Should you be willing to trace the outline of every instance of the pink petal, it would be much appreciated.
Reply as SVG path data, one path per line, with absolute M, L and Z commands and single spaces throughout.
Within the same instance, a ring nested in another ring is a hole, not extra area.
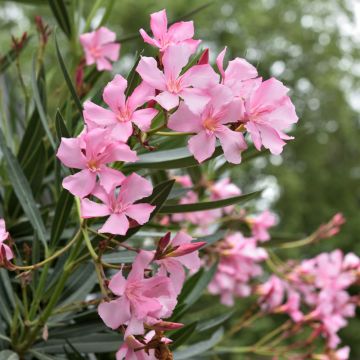
M 105 87 L 103 93 L 103 98 L 106 104 L 111 108 L 114 113 L 125 107 L 125 91 L 127 87 L 127 80 L 120 75 L 116 75 L 113 80 L 108 83 Z M 116 123 L 116 115 L 113 115 L 113 119 L 114 117 Z
M 129 222 L 127 218 L 124 214 L 111 214 L 110 216 L 104 224 L 98 231 L 100 233 L 108 233 L 116 235 L 124 235 L 127 233 L 129 226 Z
M 134 204 L 128 207 L 125 212 L 127 216 L 135 220 L 141 225 L 142 225 L 149 221 L 149 217 L 152 212 L 156 207 L 149 204 L 144 203 L 140 203 L 138 204 Z
M 114 62 L 118 60 L 119 58 L 120 48 L 120 44 L 114 43 L 110 44 L 107 44 L 103 45 L 102 50 L 103 56 Z
M 286 144 L 280 137 L 277 131 L 269 126 L 261 124 L 262 125 L 258 125 L 258 128 L 260 132 L 261 136 L 262 144 L 265 148 L 269 149 L 271 153 L 275 155 L 279 155 L 282 151 L 284 146 Z
M 150 251 L 141 250 L 137 256 L 136 257 L 132 266 L 132 269 L 128 277 L 128 281 L 133 281 L 140 280 L 144 278 L 144 271 L 148 266 L 153 259 L 154 258 L 154 254 Z
M 89 194 L 94 189 L 96 182 L 96 173 L 92 173 L 87 168 L 75 174 L 68 176 L 63 179 L 62 186 L 75 196 L 82 198 Z
M 196 51 L 199 45 L 202 41 L 203 40 L 188 39 L 182 42 L 187 45 L 190 48 L 191 54 L 194 54 Z
M 199 114 L 209 102 L 211 98 L 203 90 L 194 88 L 186 88 L 182 90 L 180 94 L 184 101 L 184 102 L 193 113 Z
M 135 173 L 133 173 L 125 179 L 122 183 L 118 199 L 121 203 L 126 204 L 132 204 L 136 201 L 148 196 L 152 195 L 153 188 L 150 182 L 146 179 L 142 177 Z
M 164 37 L 167 33 L 167 17 L 166 10 L 164 9 L 162 10 L 154 13 L 150 15 L 150 26 L 153 33 L 155 37 L 159 39 Z
M 117 161 L 121 161 L 132 162 L 139 160 L 138 159 L 136 152 L 132 150 L 131 149 L 128 145 L 120 142 L 113 142 L 106 148 L 106 152 L 105 152 L 98 158 L 100 159 L 102 163 L 109 163 Z
M 192 53 L 190 48 L 185 44 L 179 44 L 173 45 L 168 46 L 163 55 L 162 59 L 166 81 L 172 81 L 178 78 L 182 69 L 187 65 L 190 57 Z
M 125 338 L 131 335 L 139 335 L 144 333 L 144 327 L 143 322 L 142 320 L 138 320 L 135 316 L 132 316 L 124 335 Z M 133 359 L 136 360 L 136 359 L 137 358 Z
M 97 203 L 88 199 L 89 198 L 85 198 L 81 200 L 81 214 L 82 218 L 86 218 L 101 217 L 106 216 L 110 214 L 110 210 L 107 205 Z
M 158 113 L 158 110 L 151 108 L 144 108 L 146 109 L 141 109 L 134 112 L 132 116 L 131 121 L 135 123 L 140 129 L 141 130 L 145 132 L 149 130 L 151 125 L 151 123 L 154 118 Z
M 84 111 L 83 113 L 86 124 L 89 120 L 90 121 L 100 126 L 107 126 L 112 125 L 117 122 L 116 117 L 116 116 L 112 111 L 105 109 L 98 105 L 90 101 L 86 101 L 84 104 Z
M 143 82 L 138 86 L 137 86 L 129 97 L 127 101 L 127 104 L 129 108 L 133 111 L 139 107 L 145 104 L 145 103 L 153 98 L 155 94 L 155 89 L 147 84 L 147 83 Z
M 244 107 L 243 100 L 239 98 L 235 98 L 231 103 L 226 106 L 226 110 L 222 119 L 221 118 L 221 123 L 224 124 L 236 122 L 243 118 L 244 111 L 245 111 Z
M 158 69 L 156 60 L 154 58 L 142 56 L 140 61 L 136 69 L 136 70 L 144 81 L 151 86 L 156 89 L 162 90 L 166 90 L 166 83 L 165 78 L 163 73 Z
M 126 278 L 123 276 L 122 271 L 123 270 L 120 270 L 112 277 L 110 283 L 109 281 L 109 286 L 108 286 L 112 293 L 118 296 L 122 296 L 124 293 L 126 288 L 127 282 Z
M 186 233 L 182 231 L 179 231 L 171 242 L 171 243 L 173 246 L 177 246 L 179 245 L 191 243 L 191 242 L 193 239 L 191 236 Z
M 234 60 L 230 61 L 228 66 L 225 72 L 226 78 L 225 84 L 230 87 L 234 86 L 242 81 L 255 78 L 259 75 L 258 74 L 257 69 L 251 64 L 244 59 L 240 58 L 235 58 Z
M 261 139 L 260 132 L 257 126 L 254 122 L 250 121 L 245 124 L 245 126 L 247 131 L 249 132 L 255 147 L 259 152 L 261 149 L 262 143 Z
M 84 47 L 89 47 L 93 44 L 94 40 L 94 32 L 89 32 L 91 33 L 85 33 L 80 35 L 79 38 L 80 42 L 83 46 Z
M 98 72 L 99 71 L 108 70 L 106 71 L 111 71 L 112 69 L 112 64 L 105 58 L 104 57 L 96 59 L 96 64 Z
M 179 96 L 175 94 L 171 93 L 167 91 L 164 91 L 155 97 L 155 99 L 164 109 L 169 111 L 179 105 Z
M 227 48 L 225 45 L 225 47 L 219 54 L 216 59 L 216 63 L 222 78 L 222 82 L 224 82 L 225 77 L 224 66 L 223 68 L 224 59 L 226 52 Z
M 61 142 L 58 150 L 56 155 L 65 166 L 72 168 L 82 169 L 86 168 L 86 159 L 81 150 L 79 138 L 61 138 Z
M 110 143 L 108 136 L 108 132 L 107 129 L 100 128 L 96 128 L 89 131 L 83 136 L 83 139 L 86 145 L 86 155 L 87 159 L 96 158 L 97 158 L 98 154 L 102 152 L 106 146 Z
M 188 146 L 189 150 L 194 156 L 199 163 L 200 163 L 209 158 L 214 153 L 215 149 L 215 143 L 216 139 L 214 134 L 209 134 L 205 131 L 201 131 L 196 135 L 190 138 L 188 142 Z
M 161 47 L 160 43 L 156 40 L 152 38 L 148 35 L 144 29 L 140 29 L 139 31 L 145 43 L 147 43 L 155 47 L 156 47 L 160 48 Z
M 175 113 L 171 114 L 168 123 L 168 128 L 175 131 L 186 132 L 199 132 L 203 130 L 201 117 L 197 115 L 190 111 L 188 107 L 182 102 L 181 102 L 179 107 Z
M 109 327 L 114 330 L 118 328 L 123 324 L 129 321 L 131 316 L 130 311 L 130 305 L 128 301 L 124 298 L 120 298 L 109 302 L 104 302 L 99 305 L 98 310 L 99 315 L 105 324 Z
M 116 39 L 116 34 L 107 28 L 105 27 L 101 27 L 95 31 L 99 44 L 104 44 L 114 42 Z
M 181 42 L 185 40 L 190 39 L 194 36 L 194 26 L 193 21 L 188 21 L 184 22 L 183 21 L 175 23 L 169 27 L 168 32 L 168 36 L 170 41 L 177 42 Z
M 180 262 L 174 259 L 164 259 L 166 260 L 159 261 L 161 265 L 165 267 L 166 271 L 170 274 L 170 279 L 173 285 L 175 293 L 179 294 L 182 288 L 183 284 L 185 280 L 185 272 L 183 267 Z
M 210 87 L 219 83 L 219 76 L 213 69 L 209 64 L 204 64 L 202 65 L 196 65 L 192 67 L 181 76 L 183 87 L 192 86 L 198 88 L 208 89 Z
M 7 245 L 1 242 L 0 243 L 0 263 L 1 261 L 3 251 L 5 252 L 5 256 L 8 261 L 12 260 L 14 257 L 13 253 L 10 247 Z
M 127 141 L 132 134 L 133 132 L 133 127 L 131 121 L 126 121 L 128 122 L 118 122 L 114 127 L 111 132 L 112 137 L 117 140 L 121 142 L 127 142 Z
M 238 165 L 241 161 L 241 152 L 245 150 L 247 146 L 242 133 L 233 131 L 225 126 L 221 126 L 221 131 L 216 131 L 216 135 L 219 139 L 224 152 L 224 155 L 227 161 Z
M 115 185 L 113 184 L 118 184 L 122 182 L 125 178 L 125 176 L 119 171 L 105 166 L 101 168 L 100 177 L 99 175 L 100 180 L 100 184 L 108 193 L 113 189 Z

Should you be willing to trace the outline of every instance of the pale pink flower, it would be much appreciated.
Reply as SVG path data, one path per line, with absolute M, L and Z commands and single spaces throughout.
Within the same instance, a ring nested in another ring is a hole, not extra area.
M 241 119 L 245 124 L 246 129 L 249 133 L 253 141 L 256 148 L 260 150 L 262 146 L 270 150 L 271 153 L 277 155 L 281 153 L 285 144 L 285 140 L 294 139 L 283 132 L 290 128 L 290 126 L 298 121 L 294 106 L 287 94 L 289 89 L 273 77 L 257 85 L 246 100 L 244 104 L 245 108 Z
M 114 169 L 107 167 L 106 164 L 118 161 L 128 161 L 132 162 L 137 160 L 136 152 L 132 151 L 129 146 L 121 142 L 113 141 L 109 138 L 107 130 L 98 128 L 82 134 L 76 138 L 62 138 L 60 146 L 57 152 L 57 156 L 63 164 L 70 168 L 81 169 L 81 171 L 75 174 L 64 178 L 62 186 L 74 195 L 82 198 L 92 192 L 96 184 L 97 177 L 99 177 L 101 186 L 109 191 L 114 182 L 120 182 L 125 177 L 122 173 Z
M 128 218 L 134 219 L 137 223 L 142 225 L 148 221 L 151 213 L 156 207 L 146 203 L 135 203 L 141 199 L 150 196 L 153 190 L 151 183 L 149 181 L 133 172 L 121 182 L 120 191 L 117 187 L 118 183 L 114 183 L 110 191 L 106 191 L 103 187 L 98 186 L 92 191 L 92 195 L 102 201 L 102 203 L 95 202 L 86 198 L 81 200 L 81 217 L 88 218 L 110 216 L 99 231 L 101 233 L 106 233 L 124 235 L 128 232 L 129 222 Z
M 183 266 L 194 272 L 198 271 L 201 265 L 198 249 L 207 243 L 203 242 L 192 242 L 193 238 L 184 232 L 180 232 L 171 240 L 169 237 L 169 241 L 163 249 L 163 253 L 166 255 L 155 262 L 160 265 L 159 274 L 166 276 L 168 274 L 173 284 L 175 292 L 179 294 L 182 288 L 182 286 L 185 280 L 185 272 Z
M 110 129 L 112 137 L 120 141 L 126 142 L 133 132 L 133 123 L 143 131 L 148 131 L 150 127 L 151 122 L 158 112 L 155 108 L 150 108 L 138 109 L 154 96 L 155 92 L 153 88 L 143 82 L 137 87 L 134 90 L 130 96 L 126 99 L 125 92 L 127 85 L 127 80 L 120 75 L 116 75 L 112 81 L 108 83 L 104 89 L 103 96 L 104 102 L 108 105 L 110 109 L 106 109 L 89 101 L 85 102 L 84 107 L 84 114 L 85 122 L 91 127 L 105 127 Z
M 123 325 L 128 325 L 124 337 L 126 338 L 130 335 L 138 335 L 144 333 L 144 324 L 156 324 L 162 318 L 170 317 L 177 302 L 176 298 L 176 294 L 173 288 L 171 280 L 167 276 L 156 275 L 150 278 L 144 278 L 144 271 L 150 264 L 154 256 L 152 252 L 140 251 L 132 265 L 132 269 L 126 280 L 121 270 L 112 278 L 109 284 L 109 288 L 118 298 L 109 302 L 104 302 L 99 305 L 98 311 L 100 316 L 106 325 L 112 329 L 116 329 Z
M 247 148 L 247 146 L 242 133 L 230 130 L 225 124 L 237 122 L 241 111 L 241 102 L 233 102 L 233 96 L 230 89 L 219 84 L 210 88 L 211 100 L 199 113 L 193 113 L 185 103 L 181 103 L 177 111 L 169 117 L 168 127 L 173 130 L 183 132 L 192 132 L 197 134 L 191 137 L 188 143 L 188 148 L 197 160 L 200 163 L 209 158 L 214 153 L 216 144 L 216 139 L 219 139 L 224 152 L 225 157 L 229 162 L 237 164 L 241 162 L 241 152 Z
M 267 252 L 263 249 L 258 247 L 254 238 L 245 238 L 239 231 L 226 237 L 218 246 L 218 252 L 220 256 L 219 264 L 215 275 L 208 287 L 209 292 L 213 294 L 219 294 L 221 298 L 221 303 L 231 307 L 234 303 L 234 297 L 248 297 L 251 293 L 251 287 L 249 283 L 250 280 L 261 275 L 262 270 L 258 263 L 264 261 L 267 257 Z
M 260 78 L 257 78 L 258 74 L 256 68 L 244 59 L 238 57 L 230 61 L 225 71 L 223 64 L 227 48 L 225 47 L 221 53 L 217 56 L 216 62 L 217 66 L 221 75 L 221 83 L 228 87 L 232 90 L 234 96 L 243 99 L 247 98 L 255 85 L 262 81 Z
M 80 36 L 80 41 L 83 47 L 85 53 L 86 61 L 87 65 L 91 65 L 96 63 L 97 68 L 99 71 L 106 70 L 112 70 L 112 65 L 110 61 L 114 62 L 118 60 L 120 48 L 120 44 L 115 42 L 116 38 L 116 34 L 105 27 L 101 27 L 93 32 L 85 33 Z
M 285 295 L 286 284 L 278 277 L 273 274 L 265 283 L 261 284 L 257 287 L 257 292 L 260 296 L 259 301 L 263 310 L 271 311 L 280 306 L 283 302 Z
M 4 261 L 3 257 L 5 257 L 7 261 L 8 261 L 14 258 L 13 253 L 10 247 L 3 242 L 9 238 L 9 234 L 6 230 L 5 222 L 4 219 L 0 219 L 0 264 Z
M 145 83 L 162 92 L 154 98 L 165 110 L 171 110 L 179 105 L 180 98 L 184 100 L 185 104 L 193 111 L 199 111 L 210 99 L 204 90 L 218 83 L 219 77 L 209 64 L 193 66 L 181 75 L 182 69 L 188 64 L 192 51 L 186 44 L 175 45 L 169 46 L 162 57 L 162 62 L 164 71 L 159 70 L 156 60 L 151 57 L 142 57 L 136 69 Z
M 140 33 L 144 41 L 149 44 L 160 49 L 161 53 L 165 51 L 169 45 L 173 45 L 186 44 L 190 48 L 192 53 L 194 53 L 201 40 L 196 40 L 192 39 L 194 35 L 194 28 L 193 21 L 179 22 L 173 24 L 167 29 L 168 24 L 166 10 L 164 9 L 150 15 L 150 26 L 154 36 L 154 38 L 152 38 L 147 34 L 145 30 L 140 29 Z
M 256 216 L 250 216 L 246 218 L 246 220 L 250 226 L 251 228 L 253 238 L 254 237 L 258 240 L 262 242 L 270 240 L 270 235 L 268 231 L 268 229 L 276 225 L 276 218 L 275 214 L 271 213 L 271 212 L 267 210 L 262 213 Z
M 210 186 L 209 189 L 210 195 L 210 199 L 213 201 L 224 199 L 241 195 L 241 190 L 238 186 L 233 183 L 232 183 L 230 178 L 223 178 Z M 230 214 L 233 210 L 235 206 L 228 206 L 222 209 L 226 214 Z

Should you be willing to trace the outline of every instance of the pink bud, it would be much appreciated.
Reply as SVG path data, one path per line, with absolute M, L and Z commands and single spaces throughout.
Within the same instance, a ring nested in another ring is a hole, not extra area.
M 209 50 L 208 48 L 204 50 L 200 57 L 198 61 L 198 65 L 202 65 L 210 63 L 209 62 Z
M 177 247 L 172 251 L 165 256 L 168 257 L 176 257 L 183 256 L 185 255 L 193 252 L 196 251 L 202 247 L 207 243 L 205 242 L 194 242 L 192 243 L 182 244 Z
M 169 244 L 171 239 L 171 232 L 167 232 L 165 236 L 164 236 L 159 240 L 158 245 L 157 252 L 161 253 L 159 254 L 163 253 L 163 252 Z
M 169 331 L 178 329 L 183 327 L 185 325 L 181 323 L 170 322 L 166 321 L 161 321 L 151 326 L 154 330 L 161 331 Z

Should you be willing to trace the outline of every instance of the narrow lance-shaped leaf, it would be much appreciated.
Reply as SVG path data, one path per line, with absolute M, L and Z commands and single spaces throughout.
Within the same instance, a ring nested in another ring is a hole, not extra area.
M 0 57 L 0 74 L 4 72 L 14 61 L 19 54 L 24 50 L 29 41 L 31 37 L 30 35 L 27 39 L 24 40 L 23 45 L 19 50 L 12 49 L 8 51 L 5 55 Z
M 192 212 L 222 208 L 231 205 L 245 202 L 253 199 L 260 195 L 262 191 L 257 191 L 247 194 L 233 197 L 215 201 L 209 201 L 190 204 L 168 205 L 164 205 L 159 212 L 167 214 L 178 213 Z
M 61 114 L 59 108 L 56 113 L 55 122 L 56 131 L 59 142 L 61 141 L 61 137 L 70 138 L 71 136 L 67 128 L 63 118 Z
M 83 110 L 81 102 L 77 94 L 74 86 L 72 82 L 69 74 L 65 65 L 65 63 L 61 54 L 58 43 L 56 33 L 55 34 L 55 41 L 56 51 L 59 63 L 66 83 L 71 94 L 74 102 L 80 114 L 80 116 L 82 116 L 82 112 Z
M 71 25 L 69 17 L 66 6 L 63 0 L 48 0 L 50 8 L 56 19 L 59 25 L 68 38 L 72 37 L 71 36 Z
M 32 87 L 33 91 L 34 99 L 39 115 L 42 125 L 48 138 L 53 149 L 56 150 L 56 145 L 53 137 L 49 128 L 48 121 L 44 108 L 40 95 L 40 92 L 38 87 L 38 83 L 36 77 L 36 58 L 34 55 L 33 59 L 32 78 Z
M 29 220 L 37 234 L 43 244 L 47 249 L 46 234 L 46 230 L 39 211 L 38 209 L 29 184 L 21 169 L 20 165 L 6 144 L 5 138 L 1 129 L 0 130 L 0 148 L 3 154 L 4 159 L 8 169 L 8 174 L 12 184 L 14 190 Z

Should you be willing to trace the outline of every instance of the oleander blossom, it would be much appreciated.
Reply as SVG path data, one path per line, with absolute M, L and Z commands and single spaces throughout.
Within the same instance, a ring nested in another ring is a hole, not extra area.
M 168 124 L 169 128 L 175 131 L 197 133 L 189 139 L 188 144 L 189 151 L 193 154 L 197 161 L 200 163 L 211 157 L 215 150 L 216 144 L 216 138 L 220 141 L 226 160 L 232 163 L 239 164 L 241 161 L 241 153 L 248 147 L 241 132 L 233 131 L 226 125 L 238 122 L 242 107 L 241 102 L 235 101 L 231 90 L 223 85 L 218 84 L 207 91 L 211 96 L 211 101 L 198 112 L 192 112 L 185 102 L 180 103 L 178 110 L 170 116 Z
M 125 339 L 131 335 L 139 335 L 144 334 L 144 324 L 153 325 L 161 321 L 162 318 L 168 318 L 171 314 L 177 302 L 175 292 L 171 281 L 168 277 L 157 274 L 151 277 L 145 277 L 144 272 L 149 266 L 155 255 L 151 252 L 141 250 L 135 259 L 130 272 L 127 278 L 125 278 L 122 271 L 113 276 L 109 284 L 109 288 L 117 298 L 109 302 L 104 302 L 99 305 L 98 310 L 100 316 L 106 325 L 114 330 L 123 325 L 127 326 L 124 337 Z
M 231 307 L 234 303 L 234 297 L 246 297 L 250 295 L 252 291 L 250 281 L 262 274 L 262 269 L 259 264 L 268 258 L 267 252 L 263 249 L 257 246 L 257 241 L 253 238 L 245 238 L 239 231 L 229 235 L 217 245 L 214 252 L 218 254 L 220 258 L 216 273 L 208 287 L 209 292 L 216 295 L 220 295 L 221 303 Z
M 87 198 L 81 199 L 81 216 L 84 218 L 102 217 L 109 216 L 105 223 L 99 230 L 100 233 L 108 233 L 116 235 L 125 235 L 129 228 L 129 218 L 135 220 L 138 224 L 142 225 L 146 223 L 155 207 L 147 203 L 138 203 L 138 201 L 151 195 L 153 190 L 151 183 L 149 181 L 133 172 L 132 174 L 120 182 L 114 182 L 108 191 L 100 185 L 96 186 L 92 193 L 95 198 L 99 199 L 103 203 L 98 203 Z
M 277 222 L 275 214 L 267 210 L 259 214 L 246 217 L 246 221 L 249 225 L 251 229 L 253 237 L 262 242 L 270 240 L 270 235 L 268 231 L 271 227 L 275 226 Z
M 61 143 L 57 152 L 57 156 L 63 164 L 70 168 L 81 169 L 78 173 L 68 176 L 63 179 L 63 187 L 76 196 L 82 198 L 89 194 L 94 190 L 98 178 L 101 185 L 109 192 L 114 182 L 118 182 L 125 178 L 121 172 L 105 165 L 117 161 L 122 161 L 133 162 L 137 160 L 136 152 L 132 151 L 128 145 L 110 138 L 107 129 L 96 128 L 82 134 L 76 138 L 61 138 Z
M 309 326 L 314 327 L 314 331 L 325 338 L 330 349 L 336 349 L 340 342 L 338 331 L 347 325 L 347 319 L 355 316 L 356 299 L 348 293 L 349 287 L 359 280 L 360 260 L 355 254 L 351 253 L 344 256 L 340 250 L 335 250 L 330 253 L 322 253 L 314 258 L 303 261 L 289 272 L 283 280 L 274 275 L 265 283 L 259 286 L 257 292 L 261 295 L 259 302 L 264 310 L 272 312 L 281 312 L 288 313 L 296 323 L 305 319 Z M 300 312 L 301 303 L 308 309 L 306 315 Z
M 135 88 L 130 96 L 126 99 L 127 80 L 120 75 L 116 75 L 112 81 L 108 83 L 103 92 L 103 99 L 110 109 L 106 109 L 89 101 L 84 102 L 84 119 L 89 128 L 100 127 L 109 129 L 112 137 L 118 141 L 126 142 L 133 133 L 133 123 L 142 131 L 148 131 L 152 122 L 153 118 L 157 115 L 158 111 L 153 108 L 140 108 L 155 95 L 155 90 L 144 82 Z
M 154 98 L 165 110 L 170 110 L 178 106 L 180 99 L 183 99 L 186 105 L 194 111 L 199 111 L 210 99 L 205 90 L 213 86 L 219 82 L 219 77 L 209 64 L 199 65 L 195 65 L 181 74 L 182 69 L 188 64 L 192 52 L 188 45 L 184 44 L 172 45 L 167 48 L 162 57 L 163 72 L 159 69 L 155 58 L 142 56 L 136 70 L 139 74 L 145 83 L 161 92 Z
M 197 272 L 200 268 L 201 264 L 198 249 L 205 245 L 205 242 L 192 242 L 193 238 L 184 232 L 180 232 L 172 239 L 170 238 L 170 234 L 164 238 L 164 243 L 161 250 L 164 255 L 159 258 L 156 262 L 160 266 L 159 270 L 159 274 L 164 276 L 169 275 L 169 277 L 173 283 L 174 289 L 177 294 L 179 294 L 183 285 L 186 276 L 184 267 L 193 272 Z
M 8 245 L 4 243 L 9 237 L 9 233 L 6 231 L 6 227 L 4 219 L 0 219 L 0 265 L 5 261 L 3 260 L 9 261 L 13 259 L 13 253 L 11 249 Z
M 115 42 L 116 38 L 116 34 L 105 27 L 101 27 L 93 32 L 85 33 L 80 36 L 80 41 L 83 47 L 85 53 L 86 63 L 88 65 L 96 64 L 97 70 L 99 71 L 108 70 L 112 70 L 112 65 L 110 61 L 114 62 L 118 60 L 119 56 L 120 48 L 120 44 Z
M 140 33 L 144 41 L 145 42 L 155 47 L 159 48 L 160 52 L 164 52 L 168 47 L 170 45 L 175 45 L 186 44 L 191 49 L 191 53 L 195 52 L 201 40 L 197 40 L 193 39 L 194 33 L 194 28 L 193 21 L 177 22 L 172 25 L 168 28 L 168 23 L 166 11 L 165 9 L 150 15 L 150 27 L 155 38 L 151 38 L 144 29 L 140 29 Z

